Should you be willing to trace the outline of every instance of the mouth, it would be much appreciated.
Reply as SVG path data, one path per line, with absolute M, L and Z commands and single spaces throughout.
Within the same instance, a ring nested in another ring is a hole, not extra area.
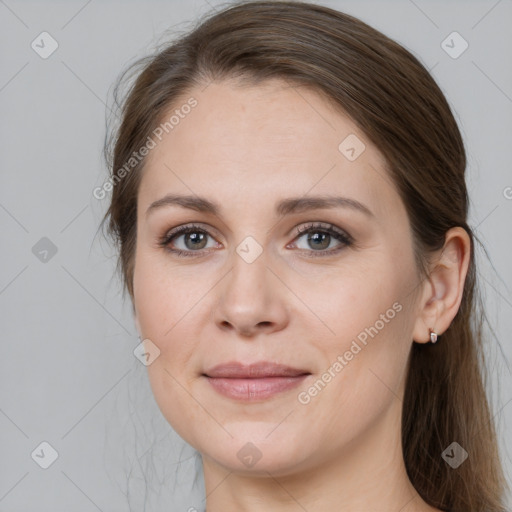
M 262 401 L 299 386 L 311 373 L 306 370 L 264 361 L 248 365 L 235 362 L 231 362 L 215 366 L 202 374 L 216 392 L 224 396 L 235 400 L 252 402 L 257 401 Z

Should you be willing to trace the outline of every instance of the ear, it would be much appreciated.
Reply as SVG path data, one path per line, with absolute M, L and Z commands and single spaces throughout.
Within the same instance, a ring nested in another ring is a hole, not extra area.
M 430 274 L 424 284 L 419 305 L 419 311 L 413 332 L 413 340 L 420 343 L 426 343 L 430 341 L 430 329 L 440 335 L 448 329 L 460 306 L 462 300 L 464 285 L 470 261 L 471 242 L 468 233 L 461 227 L 453 227 L 446 233 L 444 246 L 434 258 Z

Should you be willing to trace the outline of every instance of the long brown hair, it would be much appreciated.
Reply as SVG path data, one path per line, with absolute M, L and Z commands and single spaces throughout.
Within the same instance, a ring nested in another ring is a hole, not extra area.
M 136 229 L 137 194 L 145 159 L 119 173 L 135 152 L 145 145 L 169 108 L 196 86 L 205 86 L 213 80 L 238 77 L 253 85 L 269 78 L 282 78 L 291 83 L 314 88 L 354 121 L 384 155 L 390 176 L 401 196 L 409 216 L 419 273 L 426 278 L 430 253 L 443 247 L 446 231 L 455 226 L 462 226 L 471 238 L 471 259 L 460 308 L 452 323 L 436 345 L 413 343 L 403 401 L 402 428 L 403 453 L 408 474 L 415 488 L 427 503 L 442 510 L 468 512 L 504 512 L 505 479 L 498 454 L 497 441 L 486 393 L 482 343 L 482 312 L 478 309 L 474 249 L 475 237 L 467 223 L 468 197 L 465 180 L 466 157 L 462 137 L 446 99 L 431 75 L 414 56 L 400 45 L 356 18 L 326 7 L 302 2 L 278 1 L 258 1 L 232 4 L 220 12 L 214 13 L 159 52 L 136 63 L 142 68 L 121 105 L 121 122 L 106 148 L 112 183 L 112 199 L 102 224 L 109 219 L 108 230 L 119 248 L 118 270 L 132 299 Z M 455 440 L 470 456 L 455 470 L 440 455 Z

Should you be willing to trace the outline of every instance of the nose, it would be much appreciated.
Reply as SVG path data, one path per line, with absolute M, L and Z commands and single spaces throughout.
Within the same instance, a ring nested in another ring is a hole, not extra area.
M 232 267 L 223 280 L 221 286 L 216 287 L 218 295 L 213 312 L 213 318 L 218 328 L 226 332 L 233 331 L 244 337 L 253 337 L 262 332 L 269 334 L 282 329 L 289 323 L 289 312 L 286 302 L 287 289 L 275 271 L 269 267 L 269 262 L 265 250 L 255 261 L 249 262 L 245 261 L 235 250 L 232 256 Z

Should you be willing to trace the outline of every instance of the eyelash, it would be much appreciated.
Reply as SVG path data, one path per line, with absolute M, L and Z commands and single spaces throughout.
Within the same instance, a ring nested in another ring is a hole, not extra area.
M 306 251 L 311 253 L 313 257 L 324 257 L 336 254 L 345 248 L 353 245 L 354 241 L 351 236 L 335 227 L 334 225 L 330 224 L 327 226 L 317 223 L 313 223 L 297 228 L 297 234 L 294 241 L 305 234 L 319 232 L 327 233 L 343 244 L 335 249 L 316 251 Z M 168 251 L 179 257 L 193 257 L 204 251 L 195 251 L 191 250 L 185 251 L 178 249 L 173 249 L 169 248 L 169 244 L 177 237 L 186 234 L 199 232 L 211 236 L 208 231 L 201 227 L 196 225 L 185 225 L 177 228 L 159 239 L 158 245 Z

